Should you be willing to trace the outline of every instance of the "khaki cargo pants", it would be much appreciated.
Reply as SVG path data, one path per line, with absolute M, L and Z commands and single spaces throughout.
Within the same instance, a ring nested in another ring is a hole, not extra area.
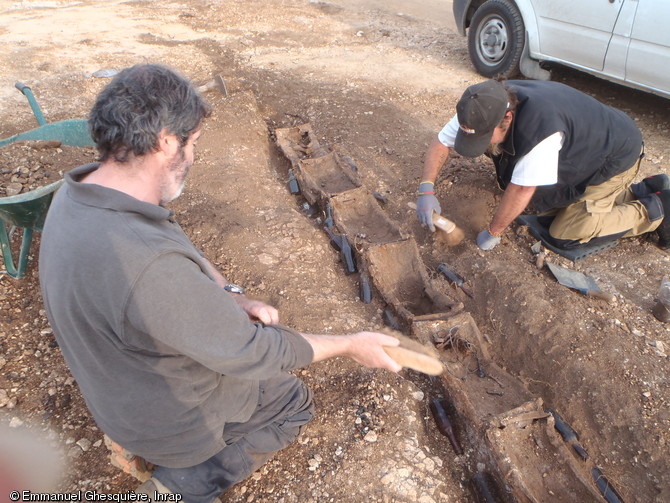
M 638 172 L 639 167 L 637 163 L 633 167 L 599 185 L 588 187 L 581 198 L 567 207 L 557 211 L 554 219 L 550 227 L 550 235 L 556 239 L 577 241 L 585 243 L 596 237 L 619 235 L 626 237 L 636 236 L 655 230 L 663 220 L 659 218 L 651 223 L 646 207 L 636 199 L 630 187 Z

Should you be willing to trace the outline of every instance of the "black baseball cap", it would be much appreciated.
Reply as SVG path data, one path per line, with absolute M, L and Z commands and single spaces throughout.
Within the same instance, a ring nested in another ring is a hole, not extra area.
M 459 130 L 456 136 L 454 148 L 460 155 L 467 157 L 476 157 L 483 154 L 489 146 L 494 130 L 503 118 L 509 106 L 508 94 L 502 83 L 494 80 L 488 80 L 468 87 L 463 94 L 456 107 L 459 125 Z

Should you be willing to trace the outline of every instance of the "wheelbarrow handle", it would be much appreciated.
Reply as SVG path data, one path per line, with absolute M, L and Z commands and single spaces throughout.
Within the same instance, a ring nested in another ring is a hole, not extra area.
M 37 121 L 40 126 L 47 124 L 47 122 L 32 92 L 30 87 L 20 82 L 16 82 L 15 86 L 28 100 L 30 106 Z

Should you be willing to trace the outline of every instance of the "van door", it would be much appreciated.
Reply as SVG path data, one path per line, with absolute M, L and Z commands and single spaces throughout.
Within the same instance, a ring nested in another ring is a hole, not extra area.
M 537 17 L 539 47 L 542 55 L 555 59 L 562 60 L 578 66 L 599 71 L 603 69 L 605 57 L 615 24 L 624 0 L 531 0 Z
M 628 54 L 626 61 L 626 81 L 637 84 L 657 90 L 663 91 L 666 95 L 670 94 L 670 30 L 667 25 L 670 20 L 670 0 L 638 0 L 638 6 L 633 26 Z

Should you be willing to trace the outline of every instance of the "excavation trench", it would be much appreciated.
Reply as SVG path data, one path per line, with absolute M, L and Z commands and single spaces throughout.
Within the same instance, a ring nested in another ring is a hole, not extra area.
M 278 146 L 290 163 L 292 172 L 305 199 L 325 215 L 324 228 L 342 257 L 346 273 L 360 273 L 362 285 L 370 278 L 375 291 L 386 307 L 386 323 L 437 349 L 447 371 L 430 381 L 429 406 L 439 430 L 448 437 L 456 454 L 466 454 L 471 487 L 479 501 L 532 502 L 561 501 L 616 501 L 615 491 L 580 444 L 576 433 L 563 421 L 558 412 L 545 408 L 542 398 L 531 393 L 519 379 L 497 365 L 474 319 L 459 302 L 446 293 L 448 282 L 430 276 L 413 237 L 404 235 L 398 224 L 388 217 L 380 201 L 361 185 L 355 161 L 319 143 L 309 123 L 295 127 L 277 129 L 273 132 Z M 352 258 L 347 257 L 347 243 L 351 243 Z
M 541 397 L 529 391 L 522 381 L 499 366 L 488 342 L 463 304 L 451 295 L 455 291 L 444 276 L 429 273 L 416 242 L 388 215 L 383 201 L 363 185 L 354 159 L 318 143 L 309 124 L 272 131 L 279 148 L 288 160 L 301 192 L 299 197 L 325 217 L 319 225 L 330 234 L 342 259 L 342 272 L 358 278 L 361 286 L 369 281 L 367 298 L 361 288 L 361 300 L 368 303 L 374 297 L 384 308 L 386 323 L 436 350 L 448 371 L 432 380 L 408 371 L 407 376 L 426 392 L 424 408 L 432 413 L 439 431 L 450 434 L 446 440 L 459 455 L 477 494 L 491 493 L 493 501 L 602 501 L 601 492 L 611 495 L 613 490 L 580 444 L 579 439 L 554 411 L 547 411 Z M 222 106 L 230 120 L 213 124 L 218 136 L 227 138 L 232 150 L 210 162 L 227 170 L 225 179 L 213 169 L 197 169 L 191 174 L 192 188 L 179 203 L 185 229 L 195 230 L 204 251 L 220 264 L 236 263 L 227 270 L 235 280 L 245 283 L 240 271 L 258 265 L 256 255 L 246 252 L 258 246 L 259 237 L 253 228 L 259 218 L 283 227 L 277 198 L 290 196 L 277 184 L 260 183 L 258 190 L 265 190 L 262 207 L 249 217 L 255 220 L 240 224 L 239 219 L 249 212 L 239 191 L 227 181 L 233 178 L 243 180 L 251 164 L 266 166 L 268 146 L 263 132 L 268 128 L 257 113 L 254 96 L 242 94 L 228 98 Z M 282 261 L 294 252 L 290 242 L 260 253 L 260 263 L 267 266 L 267 275 L 284 267 L 286 279 L 298 275 L 294 264 Z M 83 157 L 63 158 L 66 153 L 58 152 L 56 166 L 80 164 L 90 159 L 92 152 L 82 152 Z M 221 249 L 216 243 L 234 242 L 240 246 Z M 343 251 L 344 237 L 349 245 L 349 255 Z M 259 179 L 274 173 L 258 171 Z M 189 221 L 200 213 L 195 226 Z

